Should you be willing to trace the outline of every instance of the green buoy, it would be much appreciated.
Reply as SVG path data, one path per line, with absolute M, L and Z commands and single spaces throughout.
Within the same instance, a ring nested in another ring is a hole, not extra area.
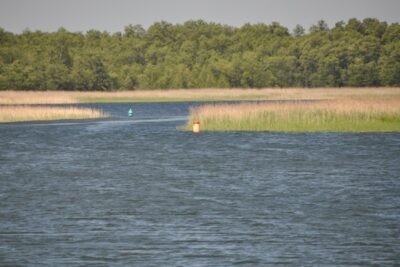
M 133 112 L 131 108 L 130 108 L 128 112 L 128 116 L 131 117 L 133 116 Z

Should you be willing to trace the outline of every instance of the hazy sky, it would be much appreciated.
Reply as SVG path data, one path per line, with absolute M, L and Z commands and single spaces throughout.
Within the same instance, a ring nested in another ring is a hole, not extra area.
M 400 22 L 400 0 L 0 0 L 0 26 L 8 31 L 20 32 L 28 27 L 32 30 L 55 31 L 62 26 L 71 31 L 86 31 L 90 29 L 104 30 L 110 32 L 123 31 L 124 26 L 131 24 L 141 24 L 146 28 L 155 22 L 163 20 L 173 23 L 181 23 L 190 19 L 201 19 L 235 26 L 239 26 L 247 22 L 254 23 L 262 22 L 267 24 L 276 21 L 292 30 L 296 24 L 300 24 L 307 28 L 321 19 L 325 20 L 331 27 L 336 22 L 342 20 L 346 21 L 353 17 L 360 19 L 371 17 L 390 22 Z

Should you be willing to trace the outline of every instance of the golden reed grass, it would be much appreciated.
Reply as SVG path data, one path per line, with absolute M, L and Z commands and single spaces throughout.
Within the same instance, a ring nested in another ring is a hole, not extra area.
M 78 103 L 77 99 L 69 92 L 59 91 L 61 92 L 43 91 L 0 91 L 0 104 L 5 105 L 16 105 L 27 104 L 25 105 L 34 104 L 67 104 Z
M 186 128 L 190 130 L 190 124 L 192 120 L 199 120 L 201 124 L 202 130 L 244 130 L 252 131 L 256 130 L 267 131 L 367 131 L 400 130 L 400 97 L 390 97 L 392 98 L 373 99 L 369 98 L 365 99 L 342 99 L 307 102 L 308 101 L 253 103 L 229 104 L 206 105 L 190 109 L 190 118 Z
M 383 97 L 400 96 L 400 88 L 314 88 L 310 89 L 298 88 L 293 88 L 281 89 L 275 88 L 253 89 L 229 89 L 209 88 L 207 89 L 188 89 L 166 90 L 148 90 L 130 91 L 108 92 L 77 92 L 55 91 L 36 92 L 28 91 L 0 91 L 0 104 L 6 105 L 21 104 L 66 104 L 84 102 L 108 101 L 106 102 L 121 101 L 131 102 L 140 101 L 209 101 L 232 100 L 298 100 L 333 99 L 348 98 Z
M 311 89 L 295 88 L 279 89 L 275 88 L 253 89 L 242 89 L 234 88 L 230 89 L 210 88 L 204 89 L 189 89 L 167 90 L 147 90 L 133 91 L 111 92 L 76 92 L 73 96 L 79 99 L 91 100 L 91 98 L 95 99 L 99 99 L 103 98 L 112 100 L 114 98 L 121 99 L 126 98 L 130 100 L 136 99 L 140 101 L 142 99 L 149 100 L 153 99 L 160 100 L 234 100 L 262 100 L 307 99 L 331 99 L 347 97 L 367 97 L 400 95 L 400 88 L 315 88 Z
M 0 122 L 8 122 L 31 121 L 54 120 L 77 119 L 88 119 L 106 117 L 108 115 L 100 111 L 88 108 L 62 107 L 42 107 L 20 106 L 0 106 Z

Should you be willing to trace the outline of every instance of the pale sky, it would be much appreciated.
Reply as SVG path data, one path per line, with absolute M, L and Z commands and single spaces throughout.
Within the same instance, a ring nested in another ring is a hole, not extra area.
M 354 17 L 360 19 L 370 17 L 391 23 L 400 21 L 400 0 L 0 0 L 0 26 L 6 30 L 18 33 L 25 29 L 47 31 L 55 31 L 62 26 L 68 30 L 85 32 L 91 29 L 112 32 L 123 31 L 124 26 L 131 24 L 140 24 L 147 28 L 155 22 L 162 20 L 173 23 L 181 23 L 190 19 L 202 19 L 208 22 L 215 22 L 239 27 L 245 23 L 264 23 L 269 24 L 274 21 L 278 22 L 292 30 L 297 23 L 308 29 L 313 24 L 322 19 L 326 21 L 330 27 L 336 22 Z

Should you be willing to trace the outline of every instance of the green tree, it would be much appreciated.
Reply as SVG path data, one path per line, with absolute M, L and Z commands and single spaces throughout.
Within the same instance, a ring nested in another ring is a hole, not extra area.
M 100 56 L 93 54 L 86 54 L 82 57 L 78 57 L 73 61 L 76 61 L 73 68 L 72 73 L 72 77 L 74 81 L 76 89 L 91 90 L 108 90 L 114 88 L 114 82 L 112 78 L 109 74 Z
M 293 30 L 293 34 L 295 37 L 299 37 L 304 35 L 305 34 L 305 30 L 304 27 L 298 24 L 297 24 Z
M 147 30 L 139 25 L 127 25 L 122 32 L 111 33 L 94 30 L 85 33 L 71 32 L 62 27 L 55 32 L 46 32 L 25 30 L 20 34 L 15 34 L 0 28 L 0 89 L 55 90 L 98 90 L 171 88 L 224 87 L 260 87 L 271 86 L 275 87 L 298 86 L 310 87 L 339 86 L 399 86 L 399 57 L 400 25 L 396 23 L 389 24 L 372 18 L 366 18 L 361 21 L 354 18 L 346 22 L 338 21 L 331 30 L 323 19 L 311 26 L 310 33 L 306 34 L 302 26 L 297 25 L 291 36 L 287 28 L 276 22 L 269 24 L 259 23 L 233 27 L 216 23 L 209 23 L 202 20 L 190 20 L 180 24 L 173 24 L 163 21 L 154 23 Z
M 396 42 L 389 44 L 384 47 L 384 53 L 382 57 L 380 57 L 378 66 L 379 72 L 379 79 L 382 85 L 389 86 L 400 86 L 400 41 L 396 41 Z
M 317 23 L 317 24 L 311 26 L 309 30 L 311 32 L 309 33 L 320 32 L 325 32 L 329 30 L 329 28 L 327 24 L 324 20 L 319 20 Z

